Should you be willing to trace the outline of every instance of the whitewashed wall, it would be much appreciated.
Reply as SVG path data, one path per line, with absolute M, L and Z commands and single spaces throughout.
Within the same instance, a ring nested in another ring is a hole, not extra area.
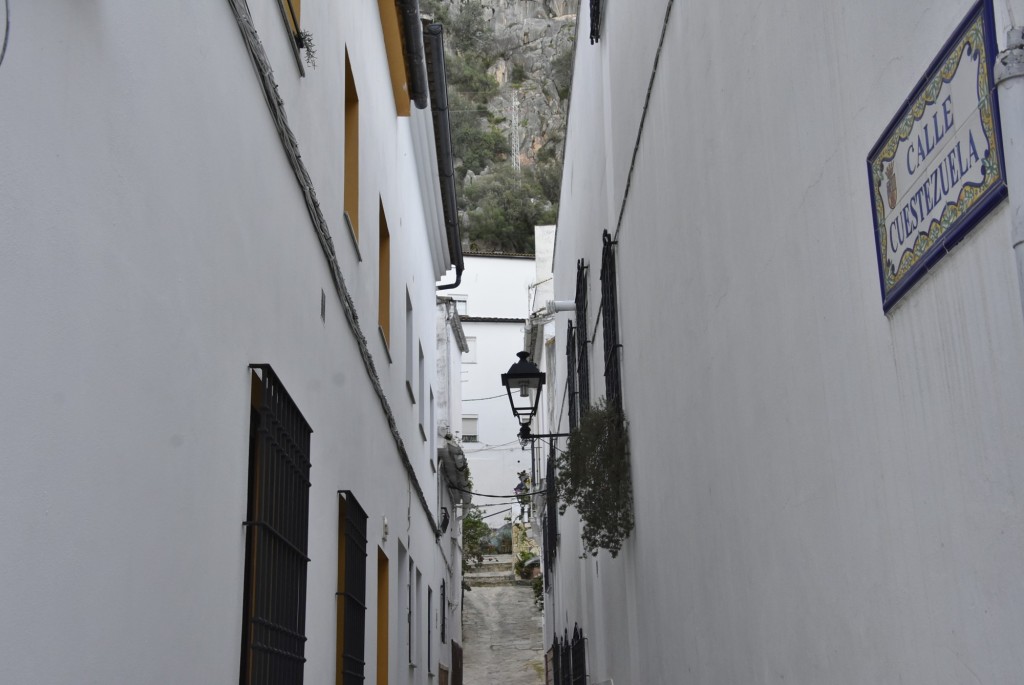
M 524 320 L 527 315 L 529 302 L 529 287 L 532 283 L 535 270 L 532 256 L 511 256 L 472 254 L 465 257 L 466 268 L 460 287 L 447 291 L 452 297 L 466 297 L 466 315 L 473 318 L 486 317 Z M 509 365 L 517 359 L 514 352 Z
M 302 24 L 315 35 L 319 65 L 300 78 L 276 0 L 249 0 L 250 8 L 323 211 L 387 400 L 430 511 L 420 505 L 347 322 L 293 173 L 288 164 L 228 1 L 183 6 L 133 3 L 21 3 L 11 18 L 11 40 L 0 71 L 0 353 L 6 362 L 0 405 L 4 435 L 0 546 L 0 653 L 9 682 L 230 682 L 238 677 L 248 459 L 249 363 L 270 363 L 312 428 L 306 682 L 330 682 L 334 676 L 338 494 L 351 489 L 369 515 L 366 652 L 368 681 L 375 679 L 376 546 L 391 557 L 391 682 L 427 683 L 426 669 L 409 669 L 399 634 L 398 542 L 407 548 L 436 597 L 447 566 L 432 532 L 437 479 L 404 383 L 405 289 L 409 288 L 416 312 L 415 339 L 424 343 L 426 384 L 436 388 L 434 278 L 408 123 L 395 117 L 376 2 L 303 2 Z M 345 48 L 350 50 L 363 113 L 360 262 L 341 219 Z M 378 194 L 383 198 L 391 229 L 392 364 L 376 331 Z M 327 294 L 326 320 L 320 318 L 321 289 Z M 416 629 L 426 632 L 425 605 Z M 454 526 L 439 543 L 449 547 Z
M 1024 633 L 1024 501 L 1019 493 L 1024 474 L 1024 330 L 1005 201 L 886 317 L 881 311 L 865 163 L 868 151 L 971 4 L 957 0 L 885 3 L 794 2 L 778 7 L 673 3 L 618 238 L 619 303 L 625 408 L 631 427 L 637 529 L 618 559 L 577 560 L 575 521 L 563 517 L 554 596 L 547 599 L 548 637 L 578 622 L 588 637 L 591 681 L 699 683 L 1016 682 L 1024 669 L 1019 643 Z M 606 2 L 601 43 L 577 47 L 556 253 L 556 298 L 572 298 L 577 257 L 591 263 L 591 316 L 599 303 L 600 230 L 616 228 L 666 3 L 638 13 L 628 3 Z M 602 364 L 592 362 L 593 396 L 603 395 Z M 1000 42 L 1010 4 L 995 3 Z M 580 27 L 588 28 L 587 3 L 581 3 Z
M 470 464 L 475 492 L 510 496 L 518 481 L 516 473 L 531 467 L 531 453 L 522 450 L 517 438 L 518 424 L 512 412 L 500 378 L 517 359 L 516 354 L 523 349 L 524 322 L 528 314 L 529 288 L 534 279 L 535 266 L 532 258 L 488 256 L 466 256 L 466 267 L 461 286 L 451 291 L 453 297 L 465 297 L 468 320 L 462 322 L 467 338 L 474 338 L 476 362 L 463 361 L 463 415 L 478 417 L 478 443 L 462 443 Z M 509 500 L 478 497 L 473 500 L 488 515 L 510 508 Z M 497 515 L 487 520 L 492 527 L 501 527 L 503 516 Z M 481 318 L 500 319 L 496 321 L 473 320 Z

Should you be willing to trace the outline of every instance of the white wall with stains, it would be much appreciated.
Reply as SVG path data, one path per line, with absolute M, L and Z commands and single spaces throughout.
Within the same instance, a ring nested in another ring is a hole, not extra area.
M 600 302 L 600 234 L 604 228 L 618 236 L 618 300 L 625 413 L 630 422 L 636 529 L 618 558 L 579 559 L 578 528 L 571 514 L 562 518 L 553 594 L 546 595 L 547 640 L 578 623 L 589 639 L 589 678 L 624 683 L 912 683 L 1013 682 L 1024 670 L 1019 644 L 1024 632 L 1024 421 L 1024 322 L 1005 200 L 887 315 L 882 312 L 864 158 L 972 3 L 959 0 L 924 3 L 659 4 L 642 13 L 620 2 L 606 2 L 601 42 L 587 44 L 588 3 L 582 3 L 555 257 L 556 299 L 573 299 L 577 258 L 590 263 L 590 328 Z M 600 324 L 591 356 L 592 397 L 603 395 Z M 996 0 L 999 43 L 1011 14 L 1024 20 L 1024 8 Z M 666 9 L 672 4 L 646 114 L 642 112 Z M 565 321 L 559 316 L 563 373 Z
M 270 364 L 314 431 L 312 437 L 305 681 L 332 682 L 335 670 L 339 490 L 351 490 L 368 514 L 366 676 L 376 678 L 377 547 L 390 557 L 390 658 L 392 682 L 427 683 L 428 668 L 412 669 L 400 637 L 399 542 L 423 576 L 415 632 L 437 638 L 439 584 L 447 578 L 449 600 L 457 599 L 458 563 L 451 540 L 458 526 L 436 539 L 437 477 L 429 426 L 421 433 L 423 393 L 413 402 L 406 388 L 406 291 L 414 307 L 412 341 L 424 345 L 424 388 L 437 388 L 435 273 L 429 241 L 437 219 L 423 208 L 410 121 L 396 116 L 376 2 L 303 3 L 302 24 L 315 35 L 319 62 L 302 77 L 276 0 L 248 2 L 358 316 L 355 327 L 348 319 L 294 172 L 290 166 L 235 17 L 228 1 L 185 4 L 12 2 L 10 40 L 0 74 L 0 355 L 5 361 L 0 407 L 4 437 L 0 483 L 0 656 L 8 682 L 233 682 L 239 675 L 252 362 Z M 351 57 L 361 104 L 361 228 L 357 249 L 342 220 L 345 49 Z M 377 331 L 378 205 L 383 202 L 391 234 L 391 350 Z M 435 643 L 434 662 L 449 663 L 445 644 Z M 433 589 L 433 614 L 426 612 L 427 588 Z

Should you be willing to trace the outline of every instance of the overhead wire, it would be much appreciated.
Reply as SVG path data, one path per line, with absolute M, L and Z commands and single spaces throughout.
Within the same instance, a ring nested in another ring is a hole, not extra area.
M 518 499 L 522 497 L 527 497 L 535 495 L 541 495 L 546 494 L 547 490 L 541 490 L 509 495 L 500 495 L 480 493 L 457 487 L 453 485 L 449 481 L 449 488 L 461 492 L 470 494 L 474 496 L 499 499 Z
M 675 0 L 668 0 L 665 12 L 660 36 L 653 63 L 638 127 L 630 164 L 626 177 L 624 189 L 613 238 L 616 242 L 623 226 L 626 207 L 634 172 L 636 168 L 647 115 L 652 97 L 656 77 L 661 56 L 665 43 L 671 15 Z
M 466 448 L 470 445 L 482 444 L 480 443 L 462 443 L 462 446 L 466 454 L 478 454 L 478 453 L 506 447 L 520 441 L 516 439 L 508 442 L 494 445 L 488 444 L 481 448 L 472 448 L 468 450 Z

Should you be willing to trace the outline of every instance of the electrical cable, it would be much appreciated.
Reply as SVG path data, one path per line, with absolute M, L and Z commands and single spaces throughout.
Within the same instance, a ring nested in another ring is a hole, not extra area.
M 551 448 L 558 452 L 562 454 L 567 454 L 567 451 L 562 449 L 557 446 L 555 438 L 534 438 L 547 442 Z
M 4 0 L 5 8 L 5 28 L 3 42 L 0 48 L 0 64 L 1 66 L 6 52 L 9 39 L 10 27 L 10 17 L 9 0 Z
M 506 447 L 519 442 L 519 440 L 517 439 L 504 443 L 495 445 L 487 444 L 479 449 L 470 447 L 471 445 L 482 444 L 480 443 L 462 443 L 462 446 L 466 455 L 477 454 L 483 452 Z
M 508 394 L 501 394 L 489 397 L 475 398 L 467 399 L 463 399 L 462 402 L 470 402 L 487 400 L 506 397 Z
M 546 494 L 547 490 L 541 490 L 509 495 L 499 495 L 479 493 L 454 486 L 449 481 L 449 487 L 454 490 L 461 492 L 470 494 L 474 496 L 501 499 L 518 499 L 522 497 L 527 497 L 535 495 L 541 495 Z
M 653 63 L 638 127 L 636 138 L 629 169 L 626 176 L 624 189 L 615 230 L 612 239 L 618 241 L 620 232 L 623 226 L 626 207 L 633 176 L 636 166 L 648 111 L 652 97 L 656 76 L 669 25 L 671 14 L 674 4 L 674 0 L 668 0 L 660 36 Z

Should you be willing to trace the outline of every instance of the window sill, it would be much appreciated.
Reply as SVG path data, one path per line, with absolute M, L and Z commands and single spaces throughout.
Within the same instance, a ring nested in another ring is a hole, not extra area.
M 385 354 L 388 360 L 389 364 L 393 364 L 393 360 L 390 351 L 388 342 L 387 337 L 382 327 L 378 326 L 378 331 L 381 339 Z
M 427 442 L 427 435 L 423 424 L 419 422 L 418 428 L 419 426 L 419 431 L 423 442 Z
M 305 77 L 305 71 L 303 66 L 303 62 L 300 50 L 296 43 L 296 38 L 289 27 L 290 23 L 287 13 L 287 9 L 283 0 L 279 0 L 278 3 L 284 28 L 288 39 L 288 43 L 294 55 L 297 67 L 299 71 L 300 77 Z
M 354 248 L 357 259 L 358 262 L 363 262 L 358 242 L 358 238 L 352 223 L 349 213 L 346 210 L 343 214 L 343 220 L 346 226 Z
M 414 404 L 416 404 L 416 399 L 411 380 L 406 380 L 406 387 L 409 395 L 410 401 Z

